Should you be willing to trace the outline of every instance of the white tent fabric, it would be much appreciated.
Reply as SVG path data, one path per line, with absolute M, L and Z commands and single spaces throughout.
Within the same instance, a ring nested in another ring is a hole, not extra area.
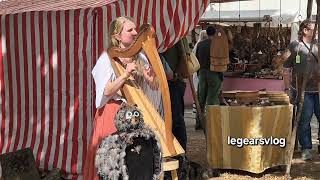
M 265 15 L 269 15 L 272 19 L 271 24 L 273 26 L 277 26 L 280 22 L 280 20 L 282 24 L 290 24 L 293 22 L 297 22 L 298 20 L 298 16 L 299 16 L 298 12 L 292 12 L 286 11 L 288 12 L 282 12 L 280 17 L 280 11 L 278 10 L 261 10 L 260 13 L 260 17 L 259 14 L 259 10 L 245 10 L 240 12 L 240 18 L 239 15 L 239 11 L 221 11 L 220 14 L 220 21 L 223 22 L 239 22 L 237 21 L 243 22 L 250 21 L 248 22 L 261 21 L 263 20 Z M 217 11 L 206 11 L 204 15 L 201 17 L 201 21 L 219 21 L 219 12 Z
M 290 24 L 293 22 L 297 22 L 306 18 L 307 2 L 306 0 L 254 0 L 250 1 L 246 1 L 225 3 L 211 3 L 207 8 L 200 20 L 203 21 L 219 21 L 219 9 L 220 11 L 220 22 L 235 21 L 239 21 L 239 14 L 240 16 L 240 22 L 247 21 L 257 21 L 262 20 L 264 15 L 269 15 L 272 19 L 271 26 L 277 26 L 280 19 L 282 24 Z M 316 5 L 315 0 L 313 3 L 312 14 L 316 14 Z

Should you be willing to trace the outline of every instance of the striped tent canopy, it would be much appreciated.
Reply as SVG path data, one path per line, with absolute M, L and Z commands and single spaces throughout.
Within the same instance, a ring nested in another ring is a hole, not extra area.
M 54 168 L 60 168 L 67 179 L 76 179 L 81 178 L 82 170 L 91 130 L 94 111 L 94 85 L 91 75 L 91 71 L 101 51 L 106 48 L 108 25 L 115 17 L 123 15 L 133 17 L 138 26 L 146 22 L 150 23 L 155 27 L 158 39 L 158 50 L 162 52 L 176 42 L 194 28 L 209 2 L 208 0 L 91 0 L 56 0 L 52 1 L 32 0 L 24 0 L 0 2 L 0 134 L 0 154 L 9 152 L 28 147 L 32 148 L 38 167 L 50 170 Z
M 109 4 L 113 2 L 116 2 L 118 0 L 81 0 L 83 1 L 75 0 L 52 0 L 48 1 L 40 0 L 14 0 L 16 1 L 8 0 L 4 0 L 0 1 L 0 14 L 10 14 L 26 12 L 31 11 L 51 11 L 68 10 L 72 9 L 91 8 L 98 7 Z M 239 1 L 239 0 L 209 0 L 209 2 L 214 3 L 221 3 Z M 240 0 L 242 1 L 251 1 L 249 0 Z M 140 0 L 141 2 L 144 0 Z

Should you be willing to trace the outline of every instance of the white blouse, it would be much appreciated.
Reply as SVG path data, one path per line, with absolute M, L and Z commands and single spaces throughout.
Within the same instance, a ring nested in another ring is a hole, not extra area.
M 96 108 L 99 108 L 104 106 L 108 101 L 112 99 L 117 100 L 125 101 L 126 100 L 117 93 L 114 94 L 109 96 L 104 95 L 104 88 L 108 81 L 113 81 L 116 79 L 116 75 L 113 68 L 109 57 L 107 53 L 108 52 L 103 52 L 97 61 L 92 71 L 92 74 L 95 82 L 96 88 L 96 98 L 95 102 Z M 144 78 L 143 81 L 138 83 L 141 88 L 157 110 L 159 110 L 161 98 L 161 93 L 160 88 L 156 90 L 151 89 L 151 88 Z M 140 53 L 138 57 L 139 58 L 144 62 L 144 68 L 148 69 L 149 68 L 150 68 L 149 62 L 146 56 L 142 53 Z
M 92 71 L 93 78 L 94 78 L 96 94 L 95 93 L 96 98 L 95 102 L 96 108 L 99 108 L 103 106 L 111 99 L 119 100 L 123 100 L 123 98 L 121 98 L 121 96 L 116 93 L 113 95 L 108 96 L 104 95 L 104 88 L 108 81 L 113 81 L 116 79 L 116 75 L 112 67 L 109 56 L 106 52 L 103 52 L 97 61 Z

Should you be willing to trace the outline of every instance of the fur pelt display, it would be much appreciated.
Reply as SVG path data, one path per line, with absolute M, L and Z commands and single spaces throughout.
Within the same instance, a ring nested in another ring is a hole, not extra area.
M 144 180 L 155 180 L 159 179 L 162 172 L 162 154 L 160 142 L 151 128 L 144 124 L 142 113 L 137 107 L 126 104 L 122 104 L 115 117 L 115 123 L 117 131 L 111 135 L 103 139 L 96 153 L 96 165 L 100 178 L 104 180 L 110 179 L 115 180 L 121 179 L 126 180 L 130 179 L 131 180 L 135 179 Z

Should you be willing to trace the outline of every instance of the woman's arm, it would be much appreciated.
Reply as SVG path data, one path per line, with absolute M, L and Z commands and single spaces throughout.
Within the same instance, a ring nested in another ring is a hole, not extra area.
M 136 69 L 136 64 L 134 63 L 128 63 L 126 69 L 125 73 L 120 76 L 113 81 L 108 81 L 104 89 L 104 95 L 106 96 L 110 96 L 118 92 L 125 82 L 130 76 L 132 72 Z
M 145 79 L 152 89 L 158 89 L 159 85 L 158 78 L 157 80 L 156 75 L 155 73 L 151 67 L 147 68 L 149 69 L 143 69 L 143 74 Z
M 148 59 L 145 55 L 146 54 L 140 53 L 139 56 L 140 59 L 143 64 L 142 73 L 144 78 L 150 87 L 155 90 L 156 89 L 158 89 L 159 85 L 158 78 L 157 78 L 155 73 Z

